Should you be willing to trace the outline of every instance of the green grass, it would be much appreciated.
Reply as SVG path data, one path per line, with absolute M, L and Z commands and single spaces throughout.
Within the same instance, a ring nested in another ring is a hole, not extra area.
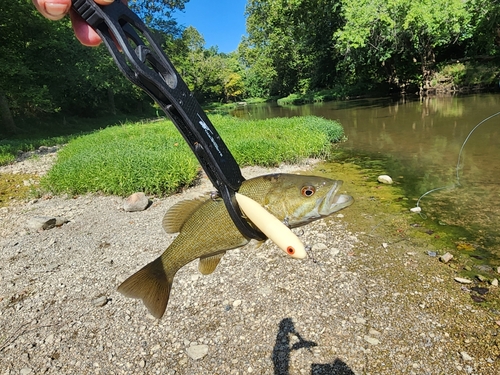
M 188 146 L 169 120 L 151 123 L 139 123 L 110 127 L 72 140 L 59 153 L 57 162 L 42 181 L 42 187 L 56 193 L 82 194 L 88 192 L 100 192 L 124 196 L 139 191 L 155 195 L 163 195 L 172 193 L 190 184 L 196 179 L 200 167 Z M 273 166 L 285 162 L 293 163 L 308 157 L 328 157 L 332 142 L 339 142 L 343 137 L 343 129 L 338 123 L 316 117 L 279 118 L 270 120 L 249 121 L 226 116 L 215 115 L 210 117 L 222 137 L 235 157 L 240 166 L 251 165 Z
M 22 152 L 33 151 L 41 146 L 51 146 L 64 144 L 73 139 L 81 135 L 90 133 L 93 131 L 127 122 L 131 120 L 139 120 L 139 116 L 132 116 L 118 115 L 106 117 L 94 118 L 88 118 L 70 117 L 61 115 L 48 118 L 17 118 L 15 122 L 19 132 L 12 134 L 8 134 L 0 133 L 0 165 L 9 164 L 15 160 L 18 152 Z
M 291 94 L 286 97 L 277 100 L 278 105 L 298 105 L 306 103 L 322 102 L 342 99 L 346 97 L 345 90 L 340 90 L 339 88 L 335 88 L 335 89 L 315 91 L 316 92 L 309 92 L 301 94 L 297 93 Z
M 162 121 L 154 123 L 143 124 L 139 123 L 110 127 L 72 140 L 59 152 L 57 162 L 41 182 L 42 186 L 56 193 L 78 194 L 98 191 L 110 194 L 126 195 L 138 191 L 143 191 L 148 194 L 168 194 L 193 181 L 197 174 L 197 162 L 180 134 L 170 122 Z

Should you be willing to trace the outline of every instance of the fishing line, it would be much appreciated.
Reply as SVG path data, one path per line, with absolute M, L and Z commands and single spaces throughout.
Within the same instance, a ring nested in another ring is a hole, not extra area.
M 484 123 L 493 118 L 500 115 L 500 111 L 484 119 L 477 124 L 469 133 L 465 139 L 461 147 L 459 152 L 458 157 L 456 168 L 456 182 L 449 186 L 441 187 L 432 189 L 426 192 L 420 196 L 416 204 L 416 208 L 419 209 L 413 212 L 418 212 L 423 219 L 427 219 L 427 216 L 421 212 L 421 208 L 419 205 L 422 198 L 429 194 L 439 190 L 448 189 L 453 189 L 460 185 L 460 177 L 459 172 L 461 164 L 461 160 L 463 151 L 466 144 L 475 130 Z

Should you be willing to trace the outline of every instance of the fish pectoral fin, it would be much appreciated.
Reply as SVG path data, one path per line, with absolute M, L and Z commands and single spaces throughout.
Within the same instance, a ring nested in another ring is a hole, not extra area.
M 166 274 L 160 257 L 155 260 L 138 271 L 127 279 L 118 287 L 118 291 L 127 297 L 141 299 L 152 315 L 159 319 L 163 316 L 167 305 L 171 288 L 173 277 Z
M 208 195 L 207 195 L 191 200 L 185 200 L 177 203 L 170 208 L 165 215 L 162 222 L 162 226 L 167 233 L 175 233 L 180 232 L 184 224 L 191 216 L 207 199 Z
M 225 252 L 223 252 L 216 255 L 205 257 L 200 257 L 198 269 L 202 274 L 207 275 L 211 274 L 215 270 L 221 259 L 224 256 Z

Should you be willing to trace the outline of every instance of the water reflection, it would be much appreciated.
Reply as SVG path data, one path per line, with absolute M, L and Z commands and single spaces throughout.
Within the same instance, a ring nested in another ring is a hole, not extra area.
M 348 139 L 342 148 L 351 152 L 384 159 L 388 173 L 404 186 L 410 198 L 416 198 L 431 189 L 451 185 L 456 182 L 456 170 L 458 154 L 465 139 L 474 126 L 484 119 L 500 110 L 500 94 L 481 94 L 481 95 L 437 97 L 411 100 L 399 99 L 367 99 L 283 107 L 268 105 L 249 106 L 235 110 L 233 114 L 239 117 L 250 118 L 289 117 L 294 116 L 315 115 L 339 121 L 344 127 Z M 472 135 L 463 151 L 460 171 L 460 187 L 453 190 L 443 190 L 426 196 L 421 203 L 422 208 L 432 213 L 437 219 L 473 230 L 478 239 L 483 239 L 500 254 L 500 115 L 482 124 Z

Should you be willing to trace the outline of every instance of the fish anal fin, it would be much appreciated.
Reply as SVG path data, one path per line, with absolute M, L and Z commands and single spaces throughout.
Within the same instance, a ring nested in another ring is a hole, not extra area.
M 162 226 L 167 233 L 175 233 L 180 232 L 184 224 L 192 215 L 206 200 L 208 196 L 203 196 L 198 198 L 190 200 L 185 200 L 177 203 L 170 208 L 165 215 L 162 222 Z
M 211 256 L 206 257 L 202 257 L 199 259 L 199 263 L 198 268 L 201 273 L 205 275 L 207 275 L 211 274 L 215 270 L 221 259 L 224 256 L 225 252 L 221 252 L 221 253 Z
M 158 258 L 141 269 L 127 279 L 118 287 L 118 291 L 127 297 L 141 299 L 152 315 L 160 320 L 166 309 L 173 279 L 173 276 L 168 276 L 163 269 L 161 258 Z

